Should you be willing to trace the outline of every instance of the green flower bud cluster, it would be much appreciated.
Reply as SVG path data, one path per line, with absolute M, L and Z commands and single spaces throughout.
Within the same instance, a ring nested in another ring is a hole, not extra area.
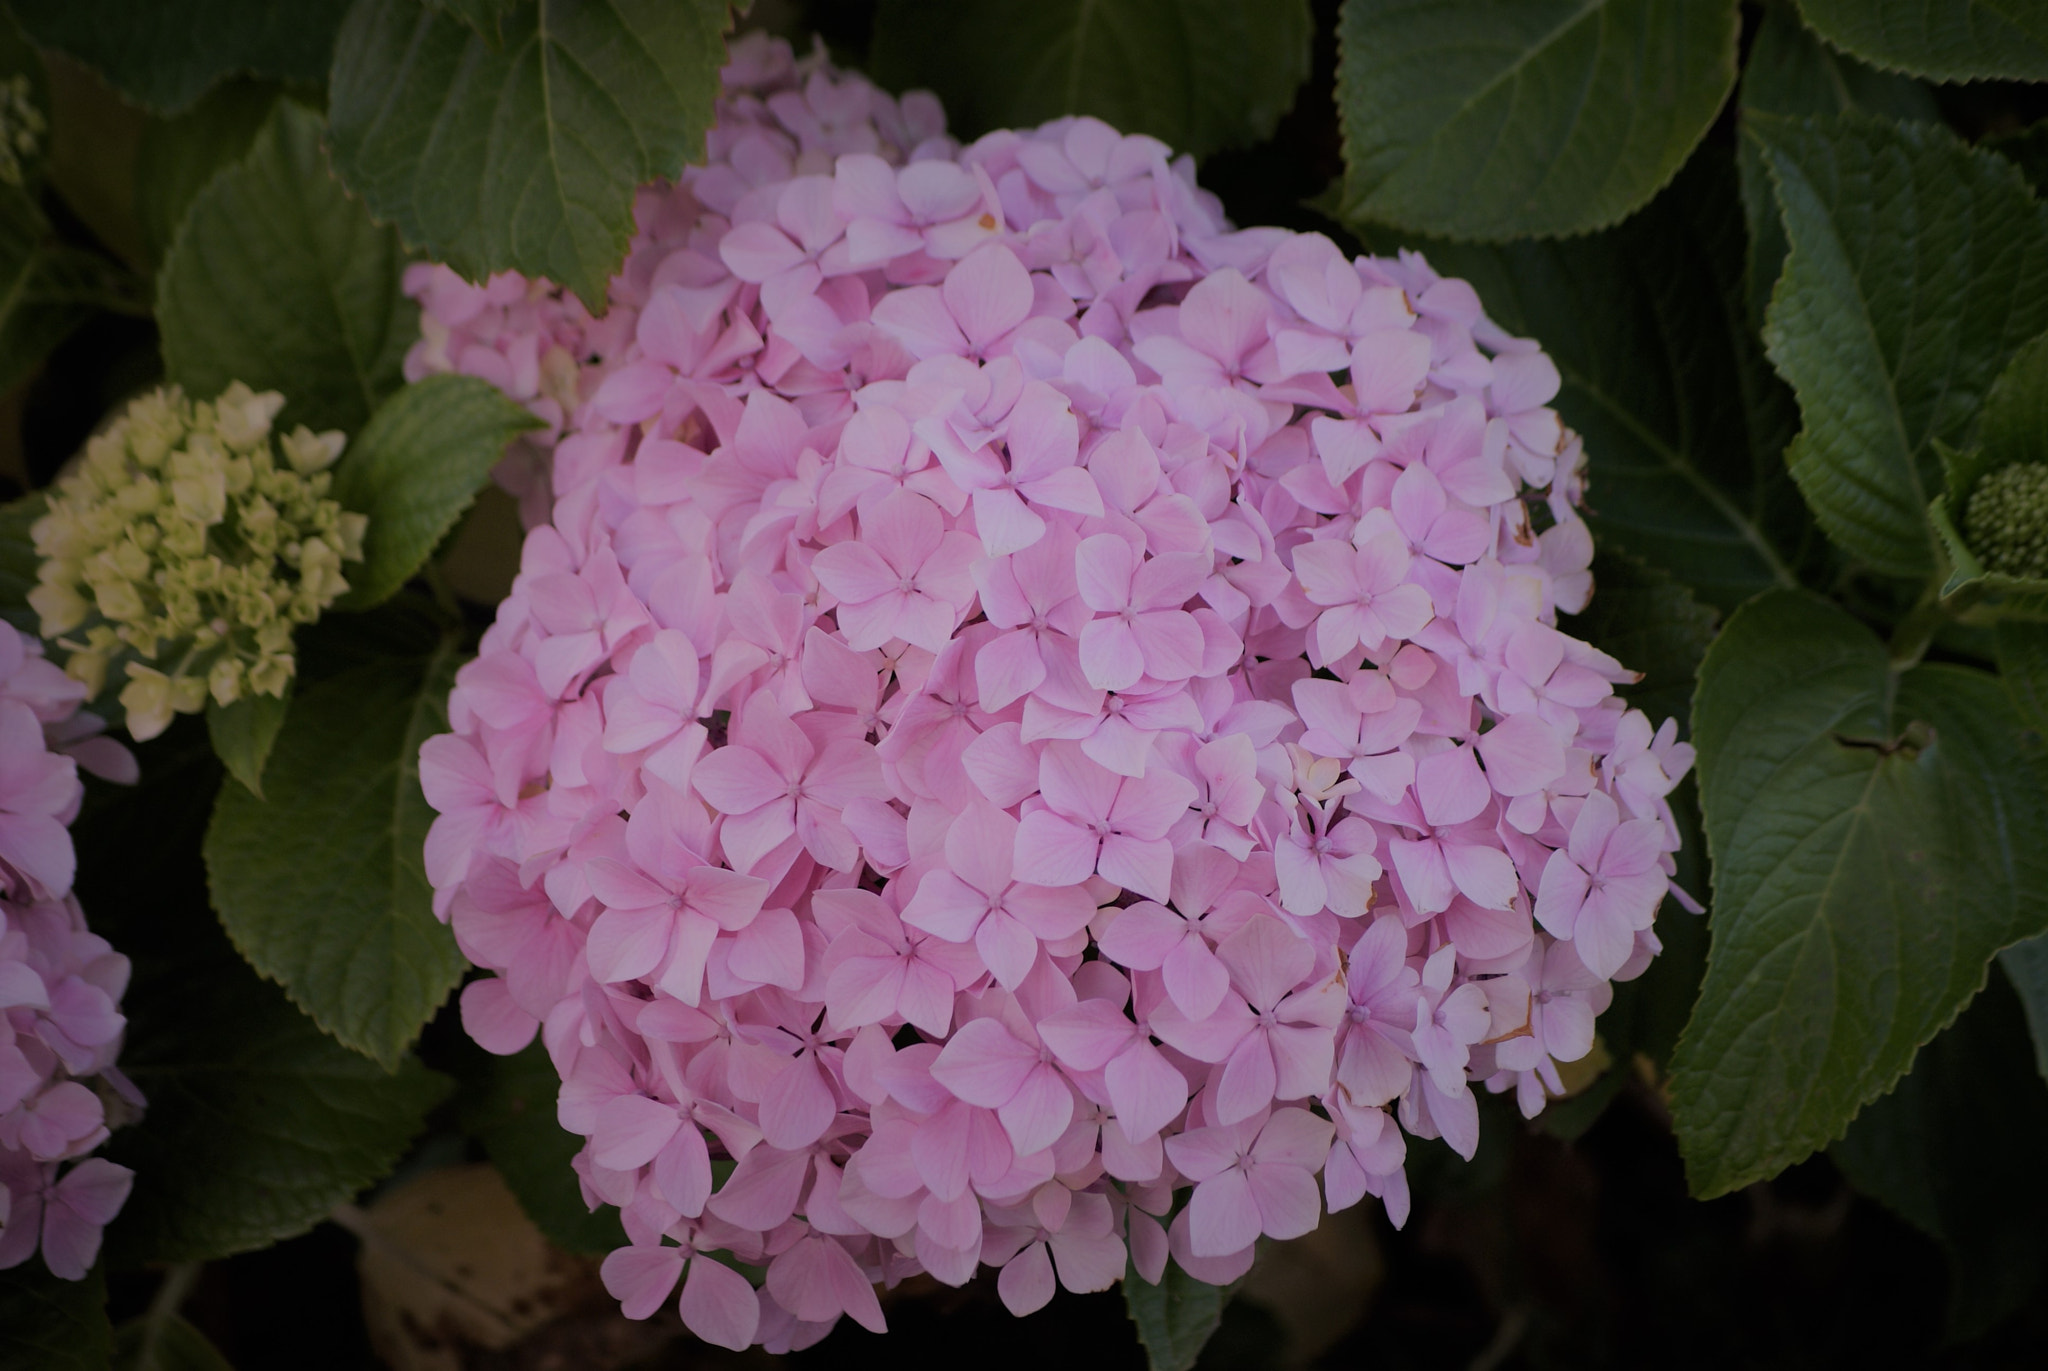
M 37 152 L 47 126 L 43 114 L 33 103 L 29 78 L 23 73 L 0 82 L 0 182 L 18 187 L 23 184 L 23 163 Z
M 1968 503 L 1965 522 L 1968 543 L 1989 570 L 2019 577 L 2048 578 L 2048 463 L 2018 462 L 1997 469 L 1982 477 Z
M 315 434 L 302 426 L 273 442 L 272 424 L 284 397 L 235 382 L 214 402 L 193 402 L 174 386 L 142 396 L 86 446 L 81 462 L 52 489 L 48 511 L 30 530 L 42 566 L 29 602 L 41 617 L 42 634 L 70 652 L 64 668 L 97 696 L 117 662 L 128 678 L 120 696 L 133 737 L 146 740 L 166 728 L 173 714 L 199 712 L 209 697 L 225 707 L 250 694 L 281 696 L 294 672 L 293 629 L 311 621 L 348 588 L 341 564 L 361 558 L 366 519 L 328 498 L 332 466 L 346 442 L 341 432 Z

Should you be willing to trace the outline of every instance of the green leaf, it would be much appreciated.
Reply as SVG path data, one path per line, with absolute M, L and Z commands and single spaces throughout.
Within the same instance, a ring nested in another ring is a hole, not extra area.
M 1824 45 L 1801 23 L 1789 0 L 1770 0 L 1745 61 L 1737 101 L 1745 116 L 1751 112 L 1795 117 L 1835 115 L 1855 110 L 1902 120 L 1937 120 L 1940 115 L 1931 90 L 1911 78 L 1874 70 Z M 1742 139 L 1737 156 L 1742 201 L 1750 237 L 1748 302 L 1751 328 L 1760 329 L 1788 246 L 1759 148 L 1753 140 Z
M 266 82 L 232 81 L 215 88 L 188 111 L 172 119 L 151 121 L 144 129 L 135 169 L 135 209 L 151 259 L 159 264 L 170 247 L 190 205 L 204 187 L 224 169 L 242 160 L 279 99 L 279 88 Z
M 263 798 L 262 775 L 289 708 L 290 698 L 250 694 L 225 708 L 210 699 L 205 713 L 213 749 L 232 776 L 258 798 Z
M 592 1213 L 585 1205 L 577 1175 L 570 1165 L 584 1141 L 563 1129 L 557 1120 L 556 1104 L 561 1082 L 544 1047 L 537 1041 L 512 1057 L 494 1057 L 477 1050 L 456 1105 L 462 1129 L 480 1142 L 525 1211 L 552 1243 L 574 1253 L 604 1254 L 625 1241 L 617 1210 L 605 1205 Z
M 124 270 L 99 254 L 58 243 L 42 211 L 25 190 L 0 184 L 0 393 L 10 389 L 29 375 L 57 345 L 99 310 L 109 308 L 131 313 L 142 313 L 138 288 Z
M 1666 718 L 1688 719 L 1697 669 L 1714 635 L 1717 615 L 1668 574 L 1624 553 L 1600 549 L 1593 561 L 1594 594 L 1584 613 L 1569 617 L 1568 630 L 1643 675 L 1640 682 L 1620 687 L 1617 692 L 1659 724 Z
M 103 1268 L 96 1268 L 80 1281 L 62 1281 L 51 1275 L 38 1257 L 0 1274 L 0 1356 L 0 1371 L 105 1371 L 111 1358 L 112 1334 L 105 1310 L 106 1290 Z
M 43 492 L 35 492 L 0 507 L 0 618 L 27 634 L 40 636 L 40 616 L 28 605 L 27 596 L 36 584 L 40 561 L 29 533 L 30 526 L 46 511 L 47 501 Z
M 425 0 L 429 6 L 460 18 L 488 40 L 495 42 L 501 34 L 503 20 L 518 4 L 520 0 Z
M 243 160 L 219 174 L 196 196 L 164 262 L 158 283 L 157 309 L 168 376 L 199 398 L 211 398 L 235 380 L 287 396 L 280 423 L 355 432 L 384 396 L 400 387 L 403 355 L 418 334 L 418 308 L 399 291 L 405 258 L 395 230 L 377 226 L 327 169 L 319 117 L 290 100 L 280 100 Z
M 1714 873 L 1715 908 L 1706 981 L 1673 1063 L 1673 1113 L 1693 1192 L 1711 1197 L 1775 1173 L 1838 1137 L 1858 1110 L 1893 1084 L 1924 1045 L 1982 985 L 1991 954 L 2048 926 L 2048 775 L 2039 738 L 2024 731 L 1996 677 L 1963 667 L 1927 664 L 1895 676 L 1881 641 L 1842 610 L 1801 592 L 1770 592 L 1734 614 L 1705 657 L 1694 712 L 1700 791 Z
M 2016 163 L 2025 177 L 2038 194 L 2044 185 L 2048 185 L 2048 120 L 2043 120 L 2024 129 L 1985 138 L 1981 145 Z
M 2017 943 L 2000 953 L 2000 963 L 2022 1003 L 2030 1030 L 2037 1073 L 2048 1081 L 2048 933 Z
M 1187 1274 L 1177 1263 L 1169 1262 L 1159 1285 L 1148 1283 L 1131 1266 L 1121 1282 L 1128 1314 L 1145 1349 L 1151 1371 L 1189 1371 L 1218 1326 L 1234 1289 L 1209 1285 Z
M 1511 333 L 1538 338 L 1560 370 L 1563 385 L 1555 404 L 1566 423 L 1583 435 L 1589 463 L 1588 517 L 1600 546 L 1624 550 L 1679 579 L 1705 602 L 1728 610 L 1767 586 L 1794 584 L 1792 568 L 1810 521 L 1779 456 L 1795 422 L 1790 394 L 1771 371 L 1742 318 L 1743 236 L 1730 157 L 1705 148 L 1652 205 L 1617 229 L 1578 239 L 1487 247 L 1432 241 L 1422 245 L 1436 269 L 1472 281 L 1492 318 Z
M 218 81 L 232 74 L 247 74 L 310 85 L 325 79 L 335 34 L 349 0 L 8 0 L 17 20 L 35 42 L 67 53 L 95 69 L 134 103 L 160 114 L 174 114 L 189 106 Z
M 1674 176 L 1713 121 L 1735 82 L 1739 15 L 1735 0 L 1346 0 L 1340 17 L 1337 89 L 1346 168 L 1339 204 L 1342 216 L 1453 238 L 1493 240 L 1580 233 L 1614 224 L 1644 204 Z
M 408 0 L 359 0 L 338 36 L 330 92 L 330 141 L 337 169 L 380 219 L 396 223 L 407 241 L 474 280 L 507 268 L 562 283 L 597 313 L 604 308 L 606 282 L 622 260 L 633 229 L 631 211 L 635 190 L 648 181 L 676 178 L 686 161 L 701 160 L 725 58 L 726 0 L 525 0 L 504 14 L 501 43 L 492 44 L 460 19 Z
M 1269 138 L 1309 73 L 1313 22 L 1307 0 L 883 0 L 876 12 L 869 62 L 876 79 L 893 89 L 928 88 L 939 94 L 954 130 L 970 137 L 995 128 L 1028 127 L 1065 114 L 1093 115 L 1127 133 L 1147 133 L 1196 156 Z
M 1979 438 L 1987 470 L 2016 462 L 2048 462 L 2048 334 L 2043 334 L 2019 349 L 1996 379 L 1984 401 Z
M 452 642 L 424 661 L 392 661 L 358 668 L 305 688 L 294 701 L 267 770 L 264 801 L 234 786 L 221 790 L 204 848 L 214 905 L 233 943 L 259 972 L 279 982 L 295 1003 L 342 1043 L 394 1069 L 419 1031 L 457 984 L 466 965 L 447 928 L 435 918 L 421 850 L 433 814 L 419 788 L 418 751 L 426 736 L 446 729 L 446 697 L 459 659 Z
M 200 847 L 210 796 L 221 786 L 221 773 L 197 719 L 181 719 L 162 737 L 137 749 L 144 782 L 129 788 L 89 781 L 86 805 L 73 827 L 81 864 L 76 889 L 92 927 L 132 959 L 134 974 L 122 1004 L 128 1025 L 121 1065 L 149 1101 L 141 1121 L 116 1129 L 104 1152 L 138 1173 L 130 1198 L 107 1232 L 107 1264 L 117 1271 L 146 1263 L 203 1260 L 251 1250 L 307 1230 L 393 1167 L 449 1084 L 408 1057 L 394 1075 L 331 1040 L 238 958 L 208 906 Z
M 2048 81 L 2048 12 L 2032 0 L 1797 0 L 1806 22 L 1830 43 L 1874 65 L 1944 82 L 2002 79 L 2024 81 Z
M 174 1313 L 160 1319 L 145 1317 L 125 1322 L 114 1334 L 114 1371 L 234 1371 L 229 1363 L 203 1334 L 183 1318 Z
M 1943 492 L 1931 503 L 1928 516 L 1946 560 L 1948 574 L 1940 590 L 1953 614 L 1972 610 L 1978 618 L 2002 623 L 2013 619 L 2048 620 L 2048 581 L 1987 569 L 1961 532 L 1976 486 L 1988 473 L 2012 463 L 2048 461 L 2048 435 L 2041 427 L 2048 422 L 2048 334 L 2021 347 L 1993 384 L 1981 410 L 1978 446 L 1959 452 L 1937 439 L 1933 443 L 1943 471 Z
M 1865 1109 L 1829 1154 L 1856 1187 L 1876 1197 L 1937 1240 L 1950 1258 L 1950 1336 L 1961 1339 L 1979 1335 L 2034 1297 L 2048 1262 L 2048 1182 L 2039 1163 L 2048 1149 L 2048 1084 L 2033 1070 L 2020 1003 L 2003 976 L 1993 974 L 1981 995 L 1924 1050 L 1894 1090 Z
M 2007 620 L 1996 625 L 1996 642 L 2000 674 L 2013 704 L 2026 726 L 2048 737 L 2048 625 Z
M 395 593 L 420 567 L 467 510 L 511 440 L 541 422 L 494 386 L 471 376 L 434 376 L 398 391 L 380 406 L 336 468 L 333 496 L 345 507 L 368 515 L 364 564 L 346 569 L 352 587 L 339 606 L 348 609 L 368 608 Z
M 127 1001 L 130 1035 L 121 1066 L 150 1101 L 142 1123 L 113 1136 L 106 1155 L 138 1171 L 136 1187 L 111 1233 L 119 1263 L 208 1259 L 256 1249 L 310 1229 L 334 1208 L 389 1172 L 447 1089 L 447 1081 L 406 1056 L 392 1073 L 337 1044 L 253 974 L 217 936 L 204 956 L 162 957 L 154 969 L 162 980 L 132 989 Z
M 1797 121 L 1751 114 L 1744 125 L 1765 156 L 1791 249 L 1768 312 L 1764 336 L 1770 358 L 1798 395 L 1804 428 L 1787 455 L 1791 471 L 1823 528 L 1836 543 L 1880 572 L 1925 579 L 1938 563 L 1926 509 L 1939 481 L 1933 440 L 1962 445 L 1985 393 L 2018 346 L 2048 327 L 2048 221 L 2011 162 L 1968 148 L 1942 127 L 1851 116 Z

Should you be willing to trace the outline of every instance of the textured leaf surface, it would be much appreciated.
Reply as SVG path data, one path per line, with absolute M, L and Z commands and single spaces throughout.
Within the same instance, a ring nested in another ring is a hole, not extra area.
M 1795 121 L 1752 114 L 1745 128 L 1759 143 L 1772 178 L 1790 248 L 1763 333 L 1770 358 L 1798 395 L 1804 428 L 1787 455 L 1792 473 L 1822 526 L 1840 547 L 1884 573 L 1924 578 L 1936 563 L 1926 509 L 1939 484 L 1933 440 L 1961 447 L 1987 390 L 2017 348 L 2048 325 L 2048 219 L 2011 162 L 1967 147 L 1943 128 L 1855 116 Z
M 1803 25 L 1790 0 L 1770 0 L 1744 64 L 1737 100 L 1744 114 L 1757 113 L 1795 117 L 1836 115 L 1855 110 L 1902 120 L 1936 120 L 1940 116 L 1931 89 L 1909 77 L 1873 69 L 1827 46 Z M 1753 140 L 1742 139 L 1738 151 L 1741 196 L 1750 238 L 1748 277 L 1751 328 L 1760 328 L 1787 249 L 1784 232 L 1760 149 Z
M 407 241 L 474 279 L 508 268 L 565 284 L 595 310 L 602 310 L 606 281 L 622 259 L 631 234 L 633 192 L 644 182 L 677 176 L 685 162 L 701 159 L 724 61 L 728 0 L 526 0 L 504 14 L 501 42 L 489 42 L 462 19 L 411 0 L 360 0 L 337 39 L 330 93 L 330 137 L 336 166 L 379 218 L 397 224 Z
M 428 378 L 394 393 L 378 409 L 337 466 L 333 495 L 344 507 L 369 515 L 363 563 L 345 568 L 352 587 L 341 603 L 344 608 L 364 608 L 385 600 L 418 570 L 472 502 L 512 438 L 540 423 L 531 413 L 488 383 L 472 377 L 448 375 Z
M 465 1075 L 458 1106 L 462 1129 L 479 1141 L 528 1216 L 554 1244 L 574 1253 L 604 1254 L 625 1243 L 617 1211 L 607 1205 L 592 1213 L 584 1203 L 578 1178 L 570 1164 L 584 1141 L 561 1127 L 555 1114 L 560 1081 L 542 1044 L 537 1040 L 520 1053 L 504 1058 L 481 1053 Z
M 134 789 L 91 783 L 86 808 L 74 828 L 80 855 L 79 895 L 98 931 L 132 957 L 136 973 L 122 1004 L 130 1022 L 121 1064 L 149 1101 L 141 1122 L 115 1132 L 104 1152 L 138 1173 L 131 1196 L 107 1234 L 106 1263 L 116 1271 L 145 1263 L 211 1259 L 254 1249 L 306 1230 L 389 1171 L 424 1124 L 426 1112 L 446 1091 L 448 1082 L 407 1057 L 394 1074 L 330 1039 L 239 958 L 207 906 L 200 844 L 209 798 L 223 782 L 198 720 L 188 720 L 139 750 L 144 783 Z
M 1775 1173 L 1836 1138 L 1864 1104 L 1884 1092 L 1981 984 L 1995 951 L 2048 925 L 2048 778 L 2038 738 L 2025 734 L 1996 677 L 1965 668 L 1928 664 L 1894 677 L 1881 641 L 1841 610 L 1800 592 L 1772 592 L 1736 612 L 1707 653 L 1694 710 L 1701 797 L 1714 872 L 1715 909 L 1707 976 L 1673 1065 L 1673 1112 L 1694 1193 L 1709 1197 Z
M 392 1068 L 459 979 L 466 964 L 446 927 L 435 919 L 420 852 L 432 815 L 418 784 L 417 753 L 424 738 L 446 728 L 446 696 L 457 662 L 451 645 L 424 661 L 393 661 L 361 667 L 303 689 L 295 699 L 264 776 L 265 800 L 234 786 L 222 789 L 206 839 L 206 859 L 214 904 L 233 942 L 259 972 L 279 982 L 295 1002 L 341 1042 Z
M 2044 1270 L 2044 1245 L 2048 1245 L 2048 1181 L 2039 1162 L 2048 1149 L 2048 1084 L 2034 1070 L 2021 1006 L 2003 975 L 1993 974 L 1979 997 L 1923 1050 L 1897 1088 L 1865 1109 L 1829 1154 L 1857 1188 L 1875 1196 L 1940 1242 L 1950 1258 L 1950 1333 L 1957 1338 L 1976 1336 L 2035 1296 Z
M 1218 1326 L 1233 1290 L 1196 1281 L 1175 1263 L 1169 1262 L 1158 1286 L 1146 1282 L 1132 1269 L 1127 1271 L 1122 1283 L 1127 1312 L 1147 1353 L 1150 1371 L 1190 1371 Z
M 50 1275 L 38 1257 L 0 1274 L 0 1371 L 106 1371 L 111 1353 L 111 1331 L 105 1311 L 106 1289 L 103 1271 L 95 1269 L 82 1281 L 62 1281 Z
M 198 194 L 162 266 L 156 306 L 168 375 L 197 397 L 210 398 L 235 379 L 288 397 L 279 423 L 353 432 L 362 426 L 383 396 L 399 387 L 404 353 L 418 334 L 418 308 L 399 292 L 405 258 L 395 230 L 378 226 L 327 169 L 318 116 L 291 101 L 280 101 L 242 162 L 221 173 Z
M 1615 230 L 1577 239 L 1487 247 L 1432 241 L 1420 245 L 1438 271 L 1470 279 L 1493 318 L 1512 333 L 1539 338 L 1562 373 L 1558 412 L 1585 440 L 1590 480 L 1587 515 L 1602 546 L 1618 547 L 1673 575 L 1708 603 L 1729 609 L 1770 584 L 1788 584 L 1809 520 L 1780 458 L 1795 422 L 1790 394 L 1771 371 L 1742 317 L 1743 236 L 1729 157 L 1708 148 L 1646 210 Z
M 276 85 L 252 81 L 232 81 L 215 88 L 189 110 L 172 119 L 152 121 L 144 127 L 136 161 L 135 209 L 152 261 L 162 262 L 192 202 L 216 174 L 242 160 L 279 99 Z
M 336 30 L 349 0 L 10 0 L 10 8 L 25 31 L 39 43 L 65 52 L 94 68 L 134 103 L 166 115 L 187 108 L 218 80 L 232 74 L 248 74 L 312 85 L 325 79 Z
M 1066 114 L 1095 115 L 1124 132 L 1152 134 L 1178 152 L 1200 155 L 1269 138 L 1309 71 L 1313 24 L 1307 0 L 883 0 L 877 11 L 870 57 L 874 77 L 894 89 L 929 88 L 941 96 L 953 131 L 969 138 L 994 128 L 1026 127 Z
M 1339 23 L 1338 99 L 1347 164 L 1340 204 L 1342 215 L 1455 238 L 1499 239 L 1576 233 L 1611 225 L 1648 201 L 1677 171 L 1708 128 L 1735 83 L 1739 14 L 1734 0 L 1346 0 Z
M 1873 64 L 1940 81 L 2004 80 L 2048 81 L 2048 11 L 2033 0 L 1797 0 L 1807 22 L 1829 42 Z

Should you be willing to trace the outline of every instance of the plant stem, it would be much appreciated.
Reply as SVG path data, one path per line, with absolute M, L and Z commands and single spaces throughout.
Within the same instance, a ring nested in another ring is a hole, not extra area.
M 1930 584 L 1914 607 L 1896 627 L 1890 640 L 1889 651 L 1892 668 L 1895 672 L 1903 672 L 1918 664 L 1938 631 L 1949 618 L 1947 609 L 1940 600 L 1938 581 Z

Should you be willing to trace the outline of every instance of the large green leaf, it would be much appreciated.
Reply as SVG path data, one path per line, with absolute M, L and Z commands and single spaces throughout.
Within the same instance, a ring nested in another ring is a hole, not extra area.
M 105 1309 L 107 1291 L 103 1271 L 97 1268 L 81 1281 L 64 1281 L 51 1276 L 38 1257 L 0 1274 L 0 1371 L 106 1371 L 111 1355 L 112 1335 Z
M 1736 0 L 1346 0 L 1339 23 L 1338 99 L 1346 166 L 1340 205 L 1343 216 L 1449 237 L 1493 240 L 1579 233 L 1613 224 L 1644 204 L 1676 173 L 1712 122 L 1735 82 L 1739 17 Z
M 2035 1072 L 2019 1003 L 2003 976 L 1994 973 L 1980 996 L 1923 1050 L 1897 1088 L 1865 1109 L 1829 1154 L 1858 1188 L 1872 1194 L 1939 1241 L 1950 1258 L 1950 1329 L 1957 1338 L 1978 1335 L 2037 1295 L 2048 1251 L 2048 1175 L 2040 1164 L 2048 1149 L 2048 1084 Z
M 938 93 L 957 132 L 970 137 L 994 128 L 1030 126 L 1065 114 L 1095 115 L 1125 132 L 1149 134 L 1196 156 L 1269 138 L 1309 71 L 1313 24 L 1307 0 L 883 0 L 877 11 L 870 59 L 875 78 L 896 89 L 926 87 Z
M 584 1203 L 578 1177 L 570 1163 L 582 1146 L 582 1139 L 560 1127 L 555 1109 L 561 1082 L 543 1045 L 537 1041 L 513 1056 L 493 1057 L 477 1049 L 464 1077 L 457 1103 L 462 1129 L 480 1142 L 529 1217 L 554 1244 L 574 1253 L 604 1254 L 625 1242 L 617 1209 L 604 1205 L 592 1213 Z
M 157 312 L 168 376 L 200 398 L 210 398 L 235 380 L 287 396 L 280 423 L 356 431 L 383 397 L 400 386 L 404 353 L 417 336 L 417 307 L 400 293 L 405 258 L 395 230 L 378 226 L 328 171 L 318 115 L 289 100 L 279 102 L 243 160 L 215 177 L 195 198 L 158 276 Z
M 448 930 L 434 916 L 421 853 L 432 813 L 419 789 L 417 753 L 424 738 L 446 728 L 446 697 L 459 658 L 451 640 L 425 661 L 390 661 L 364 666 L 309 686 L 295 698 L 264 775 L 264 800 L 237 786 L 222 789 L 206 837 L 205 852 L 214 906 L 236 946 L 258 971 L 282 984 L 290 998 L 338 1040 L 393 1069 L 467 966 Z
M 424 1124 L 426 1112 L 447 1091 L 448 1081 L 407 1058 L 393 1074 L 327 1037 L 236 955 L 208 907 L 200 847 L 209 798 L 222 782 L 200 721 L 188 718 L 139 751 L 144 784 L 130 789 L 90 782 L 85 810 L 73 828 L 81 859 L 77 891 L 91 926 L 132 959 L 135 973 L 122 1003 L 129 1022 L 121 1065 L 149 1101 L 141 1121 L 116 1130 L 104 1151 L 138 1173 L 130 1198 L 106 1235 L 110 1267 L 207 1259 L 262 1247 L 308 1229 L 389 1171 Z
M 1770 358 L 1798 395 L 1804 428 L 1788 453 L 1792 473 L 1822 526 L 1839 546 L 1881 572 L 1924 579 L 1937 563 L 1926 507 L 1939 485 L 1934 440 L 1962 447 L 1987 390 L 2018 346 L 2048 327 L 2048 218 L 2011 162 L 1964 145 L 1943 127 L 1850 115 L 1797 121 L 1752 113 L 1744 127 L 1762 148 L 1791 248 L 1769 309 L 1764 335 Z
M 1563 384 L 1555 405 L 1566 422 L 1583 435 L 1589 463 L 1588 515 L 1602 546 L 1619 547 L 1674 576 L 1707 602 L 1728 609 L 1771 584 L 1789 585 L 1809 520 L 1779 456 L 1795 424 L 1790 394 L 1772 373 L 1742 315 L 1743 234 L 1729 157 L 1706 148 L 1648 208 L 1615 230 L 1576 239 L 1489 247 L 1433 241 L 1422 244 L 1435 268 L 1471 280 L 1491 316 L 1509 331 L 1539 339 L 1560 370 Z M 1375 245 L 1392 246 L 1391 235 L 1375 235 Z
M 460 18 L 407 0 L 358 0 L 338 37 L 330 93 L 330 138 L 337 168 L 379 218 L 396 223 L 408 241 L 474 279 L 508 268 L 560 282 L 601 312 L 607 280 L 623 258 L 633 227 L 631 209 L 636 187 L 678 175 L 686 161 L 701 159 L 723 66 L 728 0 L 525 0 L 503 16 L 501 43 L 487 41 Z
M 1930 89 L 1911 78 L 1872 69 L 1822 44 L 1800 21 L 1789 0 L 1770 0 L 1746 58 L 1737 99 L 1742 112 L 1794 116 L 1827 116 L 1857 110 L 1903 120 L 1936 120 L 1940 115 Z M 1760 328 L 1787 249 L 1784 232 L 1760 150 L 1753 140 L 1743 139 L 1738 149 L 1741 196 L 1750 237 L 1748 299 L 1751 328 Z
M 1151 1284 L 1138 1275 L 1134 1266 L 1128 1269 L 1122 1282 L 1126 1310 L 1146 1351 L 1151 1371 L 1190 1371 L 1221 1321 L 1224 1309 L 1234 1292 L 1234 1287 L 1216 1287 L 1197 1280 L 1170 1261 L 1158 1285 Z
M 472 502 L 512 438 L 541 422 L 491 384 L 469 376 L 435 376 L 400 390 L 381 405 L 336 468 L 335 497 L 345 507 L 368 515 L 364 564 L 347 569 L 351 587 L 340 607 L 365 608 L 387 599 L 416 572 Z
M 1882 642 L 1838 607 L 1799 592 L 1769 592 L 1733 615 L 1704 660 L 1694 712 L 1701 799 L 1713 865 L 1715 902 L 1707 977 L 1673 1064 L 1673 1114 L 1694 1192 L 1709 1197 L 1775 1173 L 1836 1138 L 1860 1108 L 1885 1091 L 1982 983 L 1991 954 L 2048 926 L 2048 775 L 2039 738 L 2024 731 L 1996 677 L 1966 668 L 1929 664 L 1895 675 Z
M 1806 22 L 1830 43 L 1874 65 L 1940 81 L 2004 80 L 2048 81 L 2048 11 L 2034 0 L 1797 0 Z
M 134 103 L 161 114 L 175 113 L 190 105 L 218 80 L 233 74 L 249 74 L 310 85 L 325 79 L 335 34 L 349 0 L 8 0 L 23 29 L 40 44 L 65 52 L 94 68 Z
M 159 263 L 171 245 L 194 198 L 218 173 L 242 160 L 280 97 L 277 85 L 245 80 L 224 83 L 176 118 L 150 121 L 143 131 L 135 168 L 135 209 L 151 259 Z

